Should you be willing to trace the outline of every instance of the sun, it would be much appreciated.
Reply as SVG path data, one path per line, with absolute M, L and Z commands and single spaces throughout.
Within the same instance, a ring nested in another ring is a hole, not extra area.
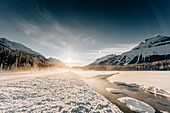
M 72 63 L 74 61 L 70 58 L 68 58 L 64 61 L 67 63 Z

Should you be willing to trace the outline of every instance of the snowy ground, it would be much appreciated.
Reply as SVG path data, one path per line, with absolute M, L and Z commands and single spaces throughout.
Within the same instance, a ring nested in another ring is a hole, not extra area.
M 46 73 L 44 72 L 28 74 L 24 73 L 20 74 L 0 74 L 0 111 L 3 112 L 38 112 L 44 111 L 53 112 L 117 112 L 115 113 L 121 112 L 118 107 L 114 105 L 102 96 L 97 93 L 93 90 L 83 81 L 79 79 L 76 75 L 71 72 L 67 72 L 62 71 L 58 72 L 48 72 Z

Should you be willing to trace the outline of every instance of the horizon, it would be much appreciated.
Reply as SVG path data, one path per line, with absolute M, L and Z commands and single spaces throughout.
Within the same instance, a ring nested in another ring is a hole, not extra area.
M 72 67 L 76 66 L 74 67 L 79 66 L 86 66 L 96 61 L 98 58 L 93 61 L 88 64 L 82 65 L 76 65 L 78 64 L 74 62 L 73 59 L 69 58 L 65 59 L 66 60 L 57 59 L 63 62 L 64 62 L 67 66 Z M 139 41 L 141 42 L 137 44 L 133 47 L 128 50 L 123 52 L 119 54 L 114 54 L 116 55 L 120 55 L 125 52 L 127 52 L 131 50 L 142 42 L 145 42 L 145 40 L 143 41 Z M 0 36 L 0 38 L 4 38 L 9 41 L 21 44 L 21 45 L 25 46 L 25 45 L 19 42 L 16 42 L 12 40 L 8 40 L 7 38 Z M 149 38 L 145 38 L 148 39 L 153 38 L 157 36 L 162 36 L 164 35 L 157 34 Z M 45 56 L 47 59 L 50 58 L 55 58 L 58 59 L 56 57 L 52 57 L 52 56 L 47 57 Z M 108 55 L 113 55 L 111 54 L 106 54 L 106 55 L 99 57 L 100 58 L 104 57 Z M 35 50 L 31 48 L 26 46 L 28 48 L 34 51 Z M 38 53 L 40 52 L 36 51 L 34 52 L 38 52 Z M 44 56 L 44 55 L 40 53 L 40 54 Z
M 145 0 L 141 1 L 129 0 L 101 1 L 93 0 L 95 1 L 80 1 L 74 0 L 68 1 L 52 0 L 48 1 L 44 0 L 27 0 L 23 1 L 19 0 L 14 1 L 6 0 L 2 0 L 0 6 L 0 26 L 4 26 L 0 30 L 0 36 L 4 37 L 12 41 L 18 42 L 40 53 L 46 57 L 53 57 L 59 59 L 63 61 L 67 64 L 71 66 L 81 66 L 86 65 L 93 62 L 98 58 L 111 54 L 120 54 L 130 50 L 141 42 L 145 39 L 150 38 L 156 34 L 166 35 L 170 35 L 169 21 L 170 19 L 169 15 L 170 11 L 169 5 L 170 1 L 166 0 L 162 2 L 158 0 Z

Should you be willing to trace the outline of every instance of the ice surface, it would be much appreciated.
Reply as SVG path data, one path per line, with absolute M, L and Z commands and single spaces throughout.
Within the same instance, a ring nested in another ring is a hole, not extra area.
M 170 72 L 168 71 L 122 71 L 118 74 L 114 75 L 108 78 L 108 79 L 111 83 L 115 83 L 119 85 L 128 85 L 126 86 L 137 87 L 146 90 L 155 94 L 161 95 L 163 96 L 170 97 L 170 81 L 169 83 L 170 77 Z
M 111 88 L 106 88 L 106 90 L 110 92 L 115 94 L 119 94 L 123 92 L 117 89 Z
M 121 97 L 123 98 L 119 98 L 118 100 L 123 103 L 127 105 L 131 110 L 139 113 L 155 113 L 155 112 L 154 108 L 146 103 L 143 102 L 133 98 L 129 97 Z
M 30 79 L 29 77 L 25 79 L 18 79 L 12 78 L 15 80 L 10 80 L 11 75 L 5 75 L 8 80 L 8 81 L 1 83 L 0 84 L 0 112 L 41 112 L 45 111 L 52 112 L 106 112 L 121 113 L 120 109 L 105 98 L 97 93 L 93 90 L 83 81 L 78 78 L 74 73 L 68 72 L 62 72 L 58 73 L 47 73 L 42 76 L 41 76 L 40 72 L 38 75 L 30 75 Z M 22 78 L 24 74 L 22 75 L 12 75 L 18 77 L 22 76 Z

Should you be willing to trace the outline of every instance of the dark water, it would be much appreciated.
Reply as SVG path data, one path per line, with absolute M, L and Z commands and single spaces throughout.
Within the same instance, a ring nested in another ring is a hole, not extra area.
M 164 96 L 159 96 L 152 94 L 148 92 L 145 92 L 137 88 L 133 87 L 131 87 L 109 83 L 106 76 L 96 76 L 98 77 L 88 78 L 82 78 L 89 86 L 97 92 L 102 95 L 106 98 L 111 102 L 119 107 L 123 112 L 128 113 L 134 113 L 134 112 L 130 110 L 127 106 L 119 102 L 117 99 L 121 97 L 131 97 L 137 99 L 146 103 L 150 105 L 155 109 L 157 113 L 160 113 L 160 110 L 166 111 L 170 112 L 170 98 L 162 97 Z M 107 91 L 106 88 L 113 88 L 121 90 L 124 93 L 120 94 L 113 94 Z

